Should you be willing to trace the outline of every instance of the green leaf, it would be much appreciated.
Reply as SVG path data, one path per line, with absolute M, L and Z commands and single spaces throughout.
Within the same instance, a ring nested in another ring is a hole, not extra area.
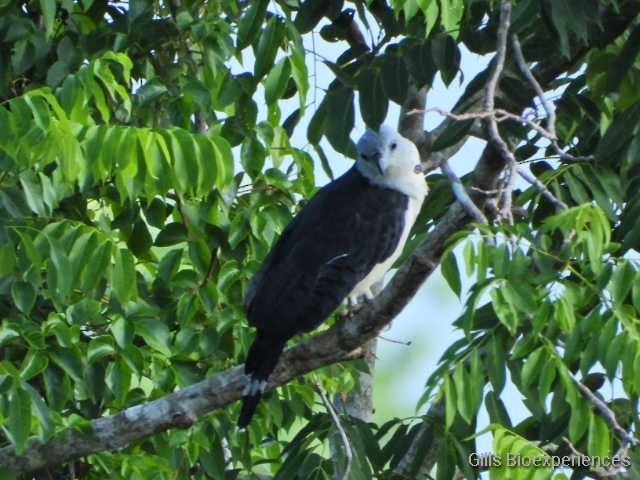
M 447 376 L 444 383 L 443 390 L 444 397 L 445 403 L 445 426 L 448 430 L 452 426 L 458 412 L 457 405 L 457 393 L 454 387 L 454 383 L 451 377 Z
M 20 371 L 20 377 L 22 381 L 27 381 L 41 373 L 48 366 L 48 360 L 46 356 L 43 352 L 36 350 L 32 350 L 31 349 L 22 363 Z
M 348 156 L 355 158 L 355 147 L 349 136 L 354 125 L 355 114 L 354 109 L 354 94 L 352 90 L 345 87 L 339 87 L 336 89 L 330 90 L 327 97 L 328 112 L 331 112 L 330 119 L 326 124 L 326 129 L 325 133 L 327 138 L 335 150 Z
M 560 38 L 560 49 L 565 56 L 569 58 L 570 50 L 570 37 L 574 36 L 583 41 L 587 40 L 587 29 L 589 25 L 593 10 L 591 9 L 596 6 L 590 2 L 584 2 L 576 0 L 556 0 L 550 3 L 551 7 L 551 12 L 550 17 L 555 28 Z
M 547 396 L 550 392 L 554 381 L 556 377 L 557 370 L 554 361 L 550 361 L 548 358 L 543 364 L 539 379 L 538 392 L 538 398 L 541 404 L 543 404 Z
M 237 40 L 236 47 L 238 51 L 242 50 L 255 41 L 260 33 L 260 28 L 264 19 L 269 2 L 269 0 L 257 0 L 252 2 L 238 23 Z
M 110 241 L 103 241 L 91 256 L 91 261 L 87 262 L 81 276 L 81 284 L 86 291 L 93 291 L 104 277 L 108 266 L 110 264 L 112 252 L 112 245 Z
M 576 320 L 574 312 L 573 306 L 570 301 L 565 295 L 557 300 L 554 304 L 554 310 L 555 314 L 554 316 L 560 328 L 564 332 L 570 332 L 573 328 L 575 324 Z
M 589 428 L 587 450 L 588 455 L 592 456 L 596 456 L 601 458 L 607 455 L 611 455 L 611 433 L 605 421 L 601 418 L 593 411 L 589 411 Z
M 135 96 L 137 103 L 141 106 L 145 106 L 150 104 L 161 97 L 168 92 L 168 88 L 162 82 L 160 78 L 156 77 L 150 79 L 136 91 Z
M 124 360 L 125 359 L 120 358 L 109 365 L 105 377 L 106 382 L 109 387 L 117 399 L 125 399 L 131 384 L 131 371 Z
M 284 94 L 291 76 L 291 64 L 288 57 L 284 57 L 278 61 L 274 67 L 268 73 L 265 83 L 265 100 L 268 106 L 269 105 L 275 104 Z
M 310 32 L 319 22 L 323 17 L 325 13 L 330 7 L 330 2 L 326 0 L 307 0 L 302 2 L 299 9 L 294 22 L 295 26 L 300 33 L 303 34 Z
M 164 226 L 164 228 L 160 231 L 155 240 L 154 245 L 162 247 L 170 246 L 187 240 L 187 232 L 183 223 L 179 222 L 173 222 Z
M 325 174 L 332 180 L 335 178 L 329 161 L 325 153 L 320 144 L 315 144 L 314 149 L 318 155 L 321 163 L 321 166 Z
M 26 391 L 30 398 L 33 411 L 38 421 L 39 436 L 42 441 L 46 441 L 52 437 L 55 431 L 55 425 L 49 408 L 40 394 L 29 383 L 23 383 L 22 388 Z
M 281 44 L 285 34 L 285 24 L 279 16 L 274 15 L 270 18 L 260 36 L 257 47 L 255 51 L 254 76 L 256 79 L 260 79 L 272 68 L 278 50 Z
M 382 77 L 378 69 L 371 68 L 361 74 L 361 78 L 359 86 L 359 96 L 360 112 L 365 123 L 368 127 L 377 131 L 387 115 L 388 103 L 383 86 L 383 82 Z
M 521 375 L 521 381 L 524 388 L 530 387 L 540 374 L 542 363 L 544 362 L 546 353 L 545 347 L 540 347 L 529 354 L 529 355 L 523 365 Z
M 114 338 L 121 349 L 125 349 L 131 345 L 133 340 L 134 333 L 134 329 L 132 324 L 127 320 L 123 317 L 118 317 L 115 322 L 111 323 L 110 329 L 112 333 Z
M 461 292 L 461 280 L 456 258 L 452 251 L 450 250 L 442 257 L 441 264 L 441 270 L 442 274 L 452 291 L 460 298 Z
M 68 347 L 70 348 L 58 348 L 49 354 L 51 359 L 71 377 L 75 382 L 82 383 L 83 379 L 84 366 L 80 355 L 77 349 Z
M 249 228 L 249 223 L 243 212 L 238 212 L 234 217 L 231 222 L 229 229 L 229 234 L 228 241 L 231 248 L 235 248 L 246 238 L 250 231 Z
M 20 311 L 28 315 L 35 304 L 36 296 L 36 290 L 31 283 L 22 281 L 13 281 L 11 288 L 11 295 L 14 302 Z
M 10 275 L 15 267 L 16 257 L 13 245 L 10 241 L 3 245 L 0 243 L 0 277 L 4 277 Z
M 309 74 L 306 66 L 304 45 L 300 36 L 300 34 L 290 22 L 287 22 L 287 33 L 290 40 L 291 53 L 290 60 L 292 71 L 292 75 L 298 91 L 300 115 L 304 114 L 306 106 L 306 100 L 309 89 Z
M 515 335 L 519 322 L 519 320 L 517 312 L 514 306 L 507 301 L 502 291 L 498 288 L 495 288 L 490 291 L 490 295 L 492 299 L 494 309 L 500 321 L 508 330 L 511 335 Z
M 489 418 L 491 423 L 504 425 L 510 427 L 511 423 L 506 407 L 496 392 L 490 390 L 485 397 L 485 404 Z
M 169 347 L 169 330 L 166 324 L 162 321 L 156 318 L 136 318 L 134 323 L 136 334 L 142 337 L 147 344 L 169 358 L 172 354 L 171 350 Z
M 439 151 L 457 143 L 465 137 L 473 124 L 473 119 L 459 121 L 447 119 L 444 123 L 445 127 L 441 134 L 435 139 L 432 147 L 432 151 Z
M 440 10 L 440 20 L 443 30 L 451 32 L 458 32 L 460 29 L 460 23 L 463 15 L 465 2 L 461 0 L 441 0 L 442 2 Z
M 398 55 L 391 55 L 387 53 L 383 58 L 382 68 L 380 74 L 380 78 L 384 88 L 385 95 L 393 101 L 401 105 L 405 101 L 408 89 L 408 72 L 404 62 Z
M 610 281 L 606 289 L 611 293 L 613 301 L 617 305 L 623 304 L 625 301 L 634 284 L 633 280 L 637 273 L 627 260 L 620 260 L 614 270 Z
M 27 235 L 23 232 L 16 232 L 20 240 L 19 242 L 20 248 L 24 250 L 28 259 L 34 267 L 40 267 L 42 263 L 42 257 L 37 249 L 34 244 L 32 238 Z
M 55 287 L 58 293 L 65 299 L 70 293 L 73 279 L 72 274 L 70 261 L 65 249 L 58 239 L 51 236 L 47 235 L 47 239 L 50 245 L 50 268 L 55 278 Z
M 308 126 L 307 133 L 307 137 L 310 143 L 314 145 L 318 145 L 323 135 L 325 134 L 327 126 L 327 114 L 328 112 L 327 97 L 325 97 L 311 119 Z
M 87 259 L 92 257 L 95 254 L 98 243 L 97 235 L 95 231 L 87 231 L 78 236 L 78 237 L 74 242 L 69 254 L 69 258 L 71 270 L 76 278 L 80 277 L 87 264 Z
M 430 44 L 432 52 L 432 58 L 441 75 L 444 84 L 447 86 L 453 81 L 459 69 L 460 63 L 460 53 L 454 39 L 450 35 L 444 34 L 440 34 L 432 36 Z
M 133 226 L 133 228 L 127 244 L 133 254 L 138 257 L 145 255 L 151 247 L 153 243 L 152 239 L 146 224 L 140 215 L 138 216 Z
M 138 294 L 137 289 L 137 282 L 134 258 L 130 251 L 126 249 L 116 249 L 114 257 L 114 263 L 111 278 L 111 285 L 113 293 L 120 303 L 124 304 L 128 301 L 136 298 Z
M 19 388 L 14 390 L 9 394 L 8 401 L 8 416 L 6 424 L 2 425 L 2 429 L 15 448 L 17 454 L 21 454 L 25 452 L 30 431 L 31 419 L 31 398 L 25 390 Z
M 456 401 L 457 410 L 461 417 L 469 424 L 471 424 L 476 413 L 474 409 L 473 400 L 471 393 L 471 378 L 467 373 L 462 362 L 458 362 L 456 365 L 453 376 L 453 382 L 455 386 L 456 394 Z
M 216 170 L 217 174 L 216 179 L 216 184 L 219 189 L 223 189 L 228 188 L 232 181 L 234 172 L 234 157 L 229 142 L 224 138 L 220 136 L 215 136 L 210 138 L 213 144 L 215 152 Z
M 429 35 L 439 18 L 439 11 L 438 2 L 435 0 L 416 0 L 416 2 L 423 14 L 425 19 L 425 36 Z M 444 20 L 448 21 L 450 20 L 448 17 Z M 444 6 L 444 8 L 449 8 L 448 6 Z
M 620 162 L 621 152 L 633 138 L 634 130 L 628 126 L 640 124 L 640 103 L 636 103 L 621 113 L 617 114 L 611 124 L 598 144 L 595 153 L 596 160 L 604 164 L 614 165 Z
M 181 264 L 181 258 L 184 251 L 180 248 L 176 248 L 167 253 L 160 262 L 157 273 L 156 282 L 161 284 L 161 288 L 166 288 L 166 284 L 170 282 L 172 277 L 176 274 Z
M 195 190 L 194 186 L 198 185 L 198 174 L 199 170 L 195 152 L 195 142 L 193 137 L 183 130 L 177 129 L 163 132 L 171 149 L 177 190 L 182 194 L 194 194 Z
M 402 50 L 402 57 L 410 74 L 417 83 L 418 87 L 432 84 L 437 70 L 433 61 L 431 49 L 426 41 L 413 41 L 408 44 L 408 48 Z
M 45 204 L 43 198 L 42 186 L 38 183 L 34 174 L 30 171 L 27 171 L 20 175 L 20 180 L 27 204 L 32 211 L 40 216 L 44 216 L 49 213 L 47 208 L 45 208 Z
M 640 312 L 640 271 L 636 272 L 634 281 L 632 283 L 632 301 L 633 305 L 637 312 Z
M 254 137 L 247 137 L 242 144 L 240 156 L 242 166 L 250 177 L 254 178 L 260 174 L 264 166 L 266 156 L 267 152 L 261 142 Z
M 489 345 L 489 351 L 487 357 L 487 367 L 489 379 L 493 387 L 494 391 L 498 394 L 504 389 L 506 374 L 505 351 L 504 347 L 497 336 L 494 336 Z
M 571 407 L 571 414 L 569 424 L 569 439 L 574 443 L 579 442 L 589 427 L 589 417 L 592 413 L 584 401 L 576 397 L 577 393 L 574 391 L 571 393 L 567 393 L 567 400 Z M 572 385 L 570 388 L 575 389 Z
M 168 213 L 168 208 L 166 203 L 162 200 L 160 198 L 154 197 L 148 205 L 148 206 L 144 212 L 148 224 L 154 227 L 158 228 L 162 228 L 165 224 Z
M 87 350 L 87 362 L 90 364 L 95 362 L 101 359 L 106 356 L 112 355 L 115 351 L 113 343 L 113 339 L 109 336 L 105 335 L 92 339 L 89 344 Z
M 605 89 L 605 93 L 609 93 L 618 90 L 623 81 L 628 75 L 629 70 L 631 69 L 640 52 L 640 25 L 636 25 L 631 32 L 614 63 L 612 68 L 607 73 L 607 80 Z

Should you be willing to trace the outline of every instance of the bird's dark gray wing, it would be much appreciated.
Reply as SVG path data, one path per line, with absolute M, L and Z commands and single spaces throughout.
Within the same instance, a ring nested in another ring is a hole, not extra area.
M 288 226 L 250 283 L 246 299 L 247 316 L 250 323 L 258 328 L 268 330 L 272 336 L 280 334 L 288 339 L 296 333 L 314 328 L 329 316 L 359 281 L 363 279 L 375 265 L 388 257 L 395 251 L 404 227 L 408 198 L 399 192 L 374 185 L 352 169 L 344 175 L 319 191 Z

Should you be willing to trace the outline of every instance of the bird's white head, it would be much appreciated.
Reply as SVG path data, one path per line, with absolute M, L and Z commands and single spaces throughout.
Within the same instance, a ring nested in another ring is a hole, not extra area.
M 358 156 L 356 166 L 360 172 L 371 181 L 382 186 L 395 189 L 420 200 L 426 195 L 428 189 L 420 166 L 421 162 L 419 153 L 414 143 L 407 139 L 387 125 L 382 125 L 378 133 L 368 129 L 358 142 L 357 146 Z

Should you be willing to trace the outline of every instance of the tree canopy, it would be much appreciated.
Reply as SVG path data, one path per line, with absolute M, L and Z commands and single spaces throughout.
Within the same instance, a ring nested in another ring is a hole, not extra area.
M 0 13 L 0 478 L 123 479 L 326 479 L 477 478 L 487 470 L 494 479 L 639 477 L 638 446 L 640 375 L 640 42 L 639 3 L 631 0 L 302 0 L 172 0 L 168 2 L 92 0 L 3 0 Z M 234 427 L 244 380 L 241 365 L 252 337 L 241 307 L 247 282 L 287 223 L 316 189 L 316 168 L 332 177 L 331 156 L 354 157 L 354 121 L 358 113 L 371 129 L 396 120 L 387 116 L 391 104 L 400 105 L 399 131 L 419 146 L 430 192 L 394 276 L 379 296 L 350 319 L 330 319 L 330 327 L 302 339 L 285 353 L 268 386 L 272 391 L 245 432 Z M 371 343 L 439 266 L 451 290 L 464 301 L 464 311 L 455 324 L 461 338 L 446 349 L 424 388 L 418 416 L 376 424 L 361 410 L 350 416 L 332 404 L 333 393 L 347 399 L 367 394 L 363 379 L 374 372 Z M 437 75 L 447 87 L 465 75 L 464 51 L 488 56 L 488 67 L 469 82 L 451 112 L 427 101 Z M 484 141 L 473 171 L 459 179 L 448 161 L 470 137 Z M 491 432 L 497 466 L 472 463 L 479 428 Z M 515 424 L 503 396 L 506 387 L 518 390 L 529 416 Z M 507 454 L 550 460 L 537 468 L 507 465 Z M 423 128 L 427 112 L 442 114 L 442 124 L 429 132 Z M 314 71 L 318 61 L 331 72 L 331 82 L 320 86 Z M 314 46 L 319 37 L 333 47 L 323 59 Z M 623 465 L 594 462 L 618 455 Z M 472 288 L 463 292 L 461 275 L 471 277 Z M 290 141 L 301 131 L 307 144 Z M 486 410 L 488 426 L 477 420 Z

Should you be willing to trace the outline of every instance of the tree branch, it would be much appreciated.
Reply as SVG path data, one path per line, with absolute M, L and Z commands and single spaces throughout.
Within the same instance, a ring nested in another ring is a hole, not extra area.
M 132 407 L 113 415 L 93 420 L 89 432 L 70 429 L 62 431 L 54 438 L 44 443 L 34 437 L 30 439 L 26 453 L 19 454 L 10 446 L 0 449 L 0 465 L 17 472 L 28 472 L 105 450 L 119 450 L 157 433 L 173 428 L 188 428 L 199 418 L 216 409 L 223 408 L 241 398 L 246 380 L 240 365 L 219 373 L 208 379 L 145 404 Z M 268 383 L 268 391 L 302 374 L 339 361 L 359 358 L 364 354 L 361 346 L 374 337 L 396 317 L 438 265 L 449 237 L 466 226 L 470 219 L 465 209 L 458 203 L 454 203 L 441 221 L 401 267 L 380 295 L 348 321 L 338 321 L 331 327 L 308 340 L 285 351 Z M 474 173 L 474 184 L 481 189 L 494 184 L 502 170 L 503 163 L 496 158 L 495 149 L 486 148 Z M 482 195 L 474 200 L 480 203 Z
M 588 387 L 578 380 L 572 377 L 582 395 L 596 408 L 609 427 L 618 435 L 622 442 L 622 449 L 640 444 L 640 441 L 622 427 L 618 422 L 614 412 L 607 406 L 605 402 L 595 395 Z
M 426 172 L 438 168 L 439 164 L 435 163 L 430 156 L 431 144 L 431 138 L 424 130 L 424 115 L 427 99 L 428 85 L 418 89 L 413 82 L 410 82 L 406 97 L 401 109 L 398 124 L 398 131 L 404 136 L 413 142 L 417 147 L 423 162 L 423 171 Z
M 145 404 L 131 407 L 116 414 L 92 420 L 89 430 L 65 429 L 45 443 L 34 437 L 30 439 L 25 453 L 18 453 L 10 446 L 0 448 L 0 465 L 16 472 L 28 472 L 65 462 L 97 452 L 122 449 L 154 434 L 173 428 L 187 428 L 200 417 L 216 409 L 223 408 L 240 398 L 246 382 L 242 364 L 219 373 L 208 379 Z M 401 267 L 380 295 L 348 322 L 339 322 L 308 340 L 285 351 L 266 388 L 271 389 L 288 382 L 299 375 L 336 362 L 360 357 L 362 353 L 361 345 L 373 338 L 397 315 L 412 298 L 420 286 L 437 267 L 449 237 L 466 226 L 470 218 L 464 207 L 456 201 L 438 224 Z M 472 176 L 470 196 L 477 205 L 482 205 L 484 195 L 480 192 L 494 189 L 506 163 L 504 157 L 490 144 L 485 148 Z M 545 83 L 573 64 L 581 52 L 577 52 L 572 59 L 552 59 L 537 66 L 538 76 Z M 613 29 L 603 32 L 603 43 L 620 33 Z M 472 92 L 465 99 L 465 104 L 481 98 Z M 423 162 L 430 161 L 428 152 L 422 155 Z M 624 29 L 632 17 L 619 27 Z M 436 441 L 431 450 L 437 449 Z
M 545 96 L 542 88 L 528 67 L 523 55 L 518 37 L 514 34 L 512 37 L 512 47 L 515 61 L 521 72 L 532 86 L 546 113 L 547 117 L 547 125 L 545 137 L 550 140 L 551 146 L 561 159 L 570 162 L 591 161 L 594 159 L 593 155 L 581 157 L 574 156 L 562 151 L 559 145 L 555 127 L 556 119 L 554 108 Z
M 451 168 L 447 160 L 446 160 L 441 164 L 441 169 L 448 178 L 451 183 L 451 187 L 458 202 L 463 205 L 471 217 L 477 222 L 487 225 L 488 221 L 482 210 L 479 209 L 471 199 L 460 179 Z
M 342 425 L 338 415 L 335 409 L 327 397 L 320 385 L 316 384 L 316 389 L 318 392 L 324 405 L 331 417 L 339 434 L 341 442 L 344 448 L 346 462 L 344 470 L 341 476 L 341 480 L 348 480 L 351 469 L 353 456 L 351 445 Z

